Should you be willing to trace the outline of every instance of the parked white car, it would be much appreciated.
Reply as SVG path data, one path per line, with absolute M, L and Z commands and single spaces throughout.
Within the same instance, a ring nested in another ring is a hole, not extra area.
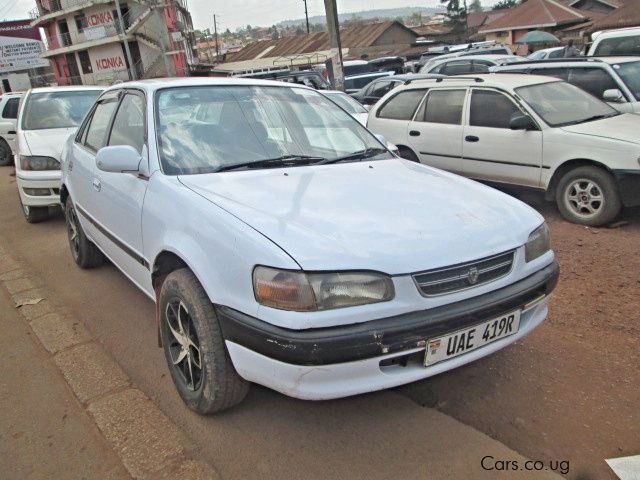
M 493 54 L 491 55 L 478 55 L 458 57 L 435 61 L 427 65 L 420 70 L 420 74 L 437 74 L 449 76 L 474 74 L 481 73 L 488 73 L 492 67 L 505 64 L 517 63 L 524 58 L 513 55 L 503 55 Z
M 594 226 L 604 225 L 614 220 L 623 206 L 640 205 L 640 116 L 622 113 L 575 86 L 559 80 L 535 75 L 493 74 L 468 78 L 448 78 L 436 80 L 421 80 L 399 87 L 379 101 L 370 112 L 368 128 L 398 145 L 401 156 L 478 180 L 531 187 L 544 190 L 548 199 L 555 199 L 563 216 L 572 222 Z
M 392 156 L 370 132 L 322 94 L 302 86 L 255 80 L 190 78 L 132 82 L 112 87 L 100 97 L 77 134 L 67 142 L 61 197 L 65 207 L 70 247 L 75 263 L 84 268 L 98 265 L 105 255 L 157 304 L 159 333 L 172 379 L 185 404 L 199 413 L 214 413 L 241 401 L 252 381 L 297 398 L 323 400 L 382 389 L 429 377 L 495 352 L 531 332 L 547 315 L 548 298 L 559 273 L 543 218 L 523 203 L 486 186 Z M 211 114 L 206 121 L 192 119 L 189 110 L 206 104 Z
M 346 111 L 365 127 L 368 117 L 368 110 L 360 103 L 349 95 L 344 92 L 336 90 L 327 90 L 320 92 Z
M 60 160 L 63 147 L 68 137 L 75 131 L 87 112 L 104 88 L 87 86 L 53 87 L 31 89 L 25 95 L 21 104 L 19 116 L 20 120 L 17 131 L 15 166 L 17 183 L 22 210 L 26 219 L 30 223 L 40 222 L 49 217 L 49 206 L 56 206 L 60 204 L 59 192 L 61 181 Z
M 0 166 L 13 165 L 13 158 L 15 147 L 16 127 L 19 104 L 22 94 L 21 92 L 1 94 L 0 99 Z
M 632 27 L 630 28 L 612 29 L 612 30 L 596 32 L 592 34 L 592 43 L 588 52 L 588 56 L 636 56 L 640 55 L 640 27 Z
M 526 59 L 530 61 L 534 61 L 558 58 L 564 57 L 565 47 L 553 47 L 551 48 L 541 49 L 534 52 L 528 55 Z

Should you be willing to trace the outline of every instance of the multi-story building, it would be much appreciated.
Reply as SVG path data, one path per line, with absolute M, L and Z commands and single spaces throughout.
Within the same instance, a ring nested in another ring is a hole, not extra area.
M 139 79 L 166 76 L 188 76 L 192 65 L 198 61 L 194 49 L 192 21 L 184 0 L 36 0 L 37 7 L 31 12 L 32 26 L 44 28 L 48 48 L 41 56 L 51 60 L 58 85 L 99 84 L 110 84 L 119 80 Z

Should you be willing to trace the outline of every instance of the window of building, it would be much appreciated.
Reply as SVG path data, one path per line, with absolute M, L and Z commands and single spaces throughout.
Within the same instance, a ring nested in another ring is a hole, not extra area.
M 426 90 L 405 90 L 392 97 L 379 111 L 377 117 L 382 118 L 400 120 L 411 120 L 420 102 L 424 96 Z
M 422 121 L 426 122 L 443 124 L 460 125 L 462 121 L 462 113 L 466 94 L 466 90 L 432 90 L 427 97 L 423 110 Z
M 92 72 L 92 66 L 90 58 L 88 52 L 85 50 L 81 51 L 77 51 L 80 62 L 81 69 L 83 74 L 91 74 Z
M 80 14 L 76 15 L 75 14 L 74 18 L 77 31 L 81 33 L 87 25 L 86 19 L 86 15 L 83 13 Z
M 496 91 L 486 90 L 474 90 L 472 93 L 470 107 L 470 118 L 469 122 L 471 126 L 508 129 L 511 119 L 513 115 L 520 112 L 519 108 L 505 95 Z
M 127 94 L 123 99 L 116 115 L 108 144 L 111 145 L 130 145 L 140 153 L 144 144 L 145 135 L 144 120 L 144 100 L 142 96 L 133 94 Z

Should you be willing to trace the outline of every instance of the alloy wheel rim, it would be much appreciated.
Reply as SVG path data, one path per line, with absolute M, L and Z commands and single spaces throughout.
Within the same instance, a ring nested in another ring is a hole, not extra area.
M 73 256 L 77 260 L 79 253 L 79 229 L 77 221 L 77 217 L 73 208 L 69 209 L 67 225 L 68 237 Z
M 605 203 L 604 195 L 600 186 L 594 180 L 583 178 L 572 181 L 567 187 L 565 193 L 565 203 L 572 213 L 581 218 L 587 219 L 598 215 L 604 207 Z
M 202 383 L 203 374 L 200 347 L 199 342 L 192 319 L 183 301 L 176 298 L 168 302 L 165 313 L 166 322 L 171 335 L 168 348 L 170 358 L 174 368 L 190 391 L 195 391 L 199 389 Z

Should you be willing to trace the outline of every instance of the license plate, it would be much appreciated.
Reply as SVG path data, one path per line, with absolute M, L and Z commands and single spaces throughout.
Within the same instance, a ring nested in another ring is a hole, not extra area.
M 427 342 L 427 348 L 424 361 L 425 367 L 466 353 L 498 340 L 517 333 L 519 326 L 521 311 L 517 310 L 463 330 L 458 331 L 436 339 L 432 339 Z

